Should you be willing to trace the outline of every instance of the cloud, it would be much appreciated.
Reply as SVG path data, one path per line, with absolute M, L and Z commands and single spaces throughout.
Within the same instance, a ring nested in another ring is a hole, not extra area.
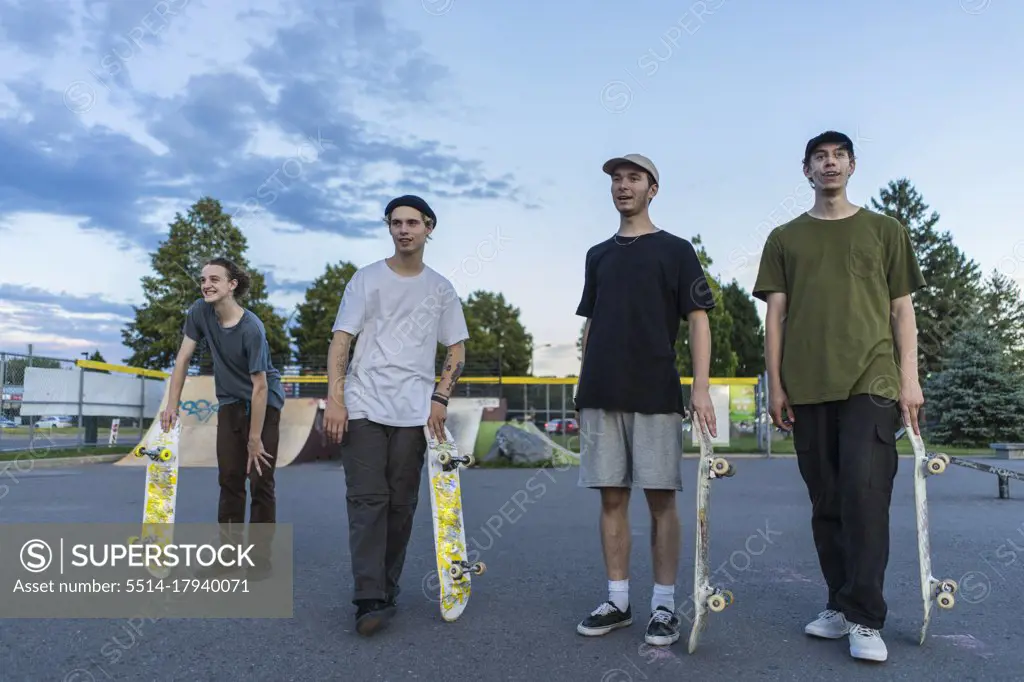
M 245 11 L 195 0 L 168 0 L 150 5 L 80 2 L 65 10 L 41 3 L 9 2 L 4 8 L 4 35 L 16 35 L 0 54 L 12 54 L 18 65 L 4 80 L 12 113 L 0 119 L 0 152 L 5 160 L 0 187 L 0 214 L 29 211 L 81 216 L 86 228 L 110 232 L 143 249 L 154 249 L 163 228 L 139 220 L 154 203 L 176 203 L 182 211 L 202 195 L 215 196 L 243 225 L 258 216 L 301 230 L 364 238 L 381 230 L 380 210 L 396 193 L 417 192 L 451 198 L 518 201 L 522 193 L 513 176 L 488 172 L 480 161 L 462 157 L 439 141 L 412 137 L 360 112 L 414 107 L 428 112 L 443 92 L 447 71 L 424 52 L 417 37 L 388 23 L 377 0 L 264 1 Z M 58 45 L 57 68 L 38 59 L 40 45 Z M 385 177 L 366 170 L 381 163 L 393 169 Z M 270 137 L 276 144 L 255 144 Z
M 441 200 L 501 200 L 528 206 L 516 179 L 500 169 L 496 173 L 444 141 L 419 137 L 398 125 L 416 111 L 443 116 L 448 70 L 425 52 L 419 37 L 388 20 L 379 0 L 250 0 L 244 9 L 202 0 L 163 0 L 129 4 L 76 0 L 58 4 L 17 0 L 0 0 L 0 158 L 0 232 L 7 263 L 0 295 L 0 349 L 17 349 L 27 343 L 68 355 L 98 347 L 113 362 L 124 354 L 119 333 L 141 300 L 139 278 L 149 272 L 148 255 L 164 237 L 169 222 L 203 196 L 216 197 L 246 233 L 254 265 L 264 272 L 275 308 L 288 318 L 308 285 L 330 261 L 373 258 L 387 238 L 380 214 L 388 199 L 400 193 L 422 193 Z

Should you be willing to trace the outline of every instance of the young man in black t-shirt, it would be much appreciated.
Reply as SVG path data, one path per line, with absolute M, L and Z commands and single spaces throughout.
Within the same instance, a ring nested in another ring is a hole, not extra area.
M 659 174 L 651 160 L 632 154 L 607 161 L 602 168 L 611 178 L 611 196 L 621 218 L 617 235 L 592 247 L 586 256 L 585 283 L 577 314 L 586 318 L 580 375 L 575 403 L 580 416 L 581 461 L 580 486 L 601 489 L 601 534 L 609 591 L 608 598 L 576 627 L 579 633 L 590 637 L 632 624 L 629 590 L 630 531 L 627 513 L 632 486 L 644 489 L 652 519 L 652 541 L 655 584 L 645 641 L 652 645 L 670 645 L 679 639 L 679 619 L 675 614 L 674 591 L 680 548 L 680 528 L 674 493 L 682 489 L 680 466 L 683 447 L 682 417 L 686 414 L 674 347 L 682 319 L 688 320 L 694 380 L 690 407 L 712 435 L 716 435 L 715 416 L 709 393 L 710 333 L 707 311 L 714 307 L 713 295 L 691 242 L 653 226 L 647 209 L 658 190 Z

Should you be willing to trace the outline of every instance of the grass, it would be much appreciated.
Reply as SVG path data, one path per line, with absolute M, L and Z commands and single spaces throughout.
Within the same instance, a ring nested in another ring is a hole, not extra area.
M 68 427 L 38 428 L 33 430 L 36 435 L 45 434 L 50 436 L 55 435 L 74 435 L 79 431 L 79 427 L 72 426 Z M 5 428 L 1 431 L 3 436 L 26 436 L 30 435 L 30 426 L 19 426 L 11 428 Z M 105 439 L 109 438 L 110 428 L 97 428 L 98 437 Z M 125 427 L 135 431 L 139 430 L 137 426 Z M 0 443 L 2 443 L 2 437 L 0 437 Z M 121 433 L 125 430 L 121 428 Z

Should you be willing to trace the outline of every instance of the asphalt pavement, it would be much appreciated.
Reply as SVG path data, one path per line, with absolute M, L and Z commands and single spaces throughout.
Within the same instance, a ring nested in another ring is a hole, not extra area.
M 597 639 L 576 635 L 575 624 L 607 596 L 598 529 L 598 497 L 577 486 L 577 470 L 470 470 L 462 475 L 468 542 L 489 566 L 485 575 L 473 578 L 473 595 L 463 616 L 455 623 L 442 622 L 437 603 L 430 507 L 424 480 L 396 618 L 389 629 L 368 640 L 354 633 L 343 471 L 333 462 L 285 467 L 277 473 L 278 522 L 294 524 L 294 617 L 282 620 L 5 620 L 0 631 L 0 667 L 4 681 L 181 680 L 246 679 L 265 680 L 574 680 L 604 682 L 693 679 L 704 680 L 1007 680 L 1020 679 L 1024 658 L 1018 627 L 1024 603 L 1024 484 L 1011 480 L 1011 500 L 998 500 L 995 476 L 955 466 L 930 482 L 933 561 L 937 575 L 959 580 L 961 589 L 954 610 L 936 610 L 926 644 L 916 644 L 921 613 L 910 460 L 901 457 L 892 513 L 892 549 L 886 587 L 890 615 L 884 632 L 891 656 L 883 665 L 851 659 L 846 641 L 819 641 L 803 635 L 802 627 L 822 609 L 825 593 L 809 529 L 809 502 L 792 458 L 770 460 L 736 457 L 737 476 L 714 484 L 710 540 L 715 579 L 734 593 L 736 603 L 712 618 L 695 655 L 686 652 L 693 553 L 695 460 L 684 460 L 687 490 L 678 499 L 684 534 L 675 605 L 683 615 L 684 636 L 670 648 L 651 648 L 642 641 L 651 596 L 650 525 L 642 496 L 635 496 L 631 508 L 633 626 Z M 7 471 L 0 489 L 0 522 L 138 522 L 142 514 L 143 470 L 99 464 L 72 468 Z M 218 478 L 212 469 L 181 470 L 177 520 L 188 524 L 216 519 Z

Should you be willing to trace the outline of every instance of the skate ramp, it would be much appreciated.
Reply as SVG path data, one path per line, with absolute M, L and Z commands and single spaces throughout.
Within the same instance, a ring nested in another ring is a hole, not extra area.
M 188 376 L 185 382 L 179 402 L 179 417 L 182 427 L 179 446 L 180 467 L 217 467 L 216 449 L 218 417 L 218 405 L 212 376 Z M 315 398 L 288 398 L 281 413 L 277 467 L 286 466 L 298 460 L 307 461 L 317 458 L 306 453 L 306 449 L 317 442 L 312 436 L 320 402 Z M 165 384 L 164 396 L 145 437 L 150 438 L 160 429 L 159 414 L 166 406 L 169 380 Z M 115 464 L 142 466 L 147 462 L 147 458 L 137 458 L 129 454 Z
M 446 426 L 456 441 L 460 455 L 478 455 L 474 451 L 484 409 L 498 407 L 500 403 L 497 398 L 451 398 L 448 405 Z

